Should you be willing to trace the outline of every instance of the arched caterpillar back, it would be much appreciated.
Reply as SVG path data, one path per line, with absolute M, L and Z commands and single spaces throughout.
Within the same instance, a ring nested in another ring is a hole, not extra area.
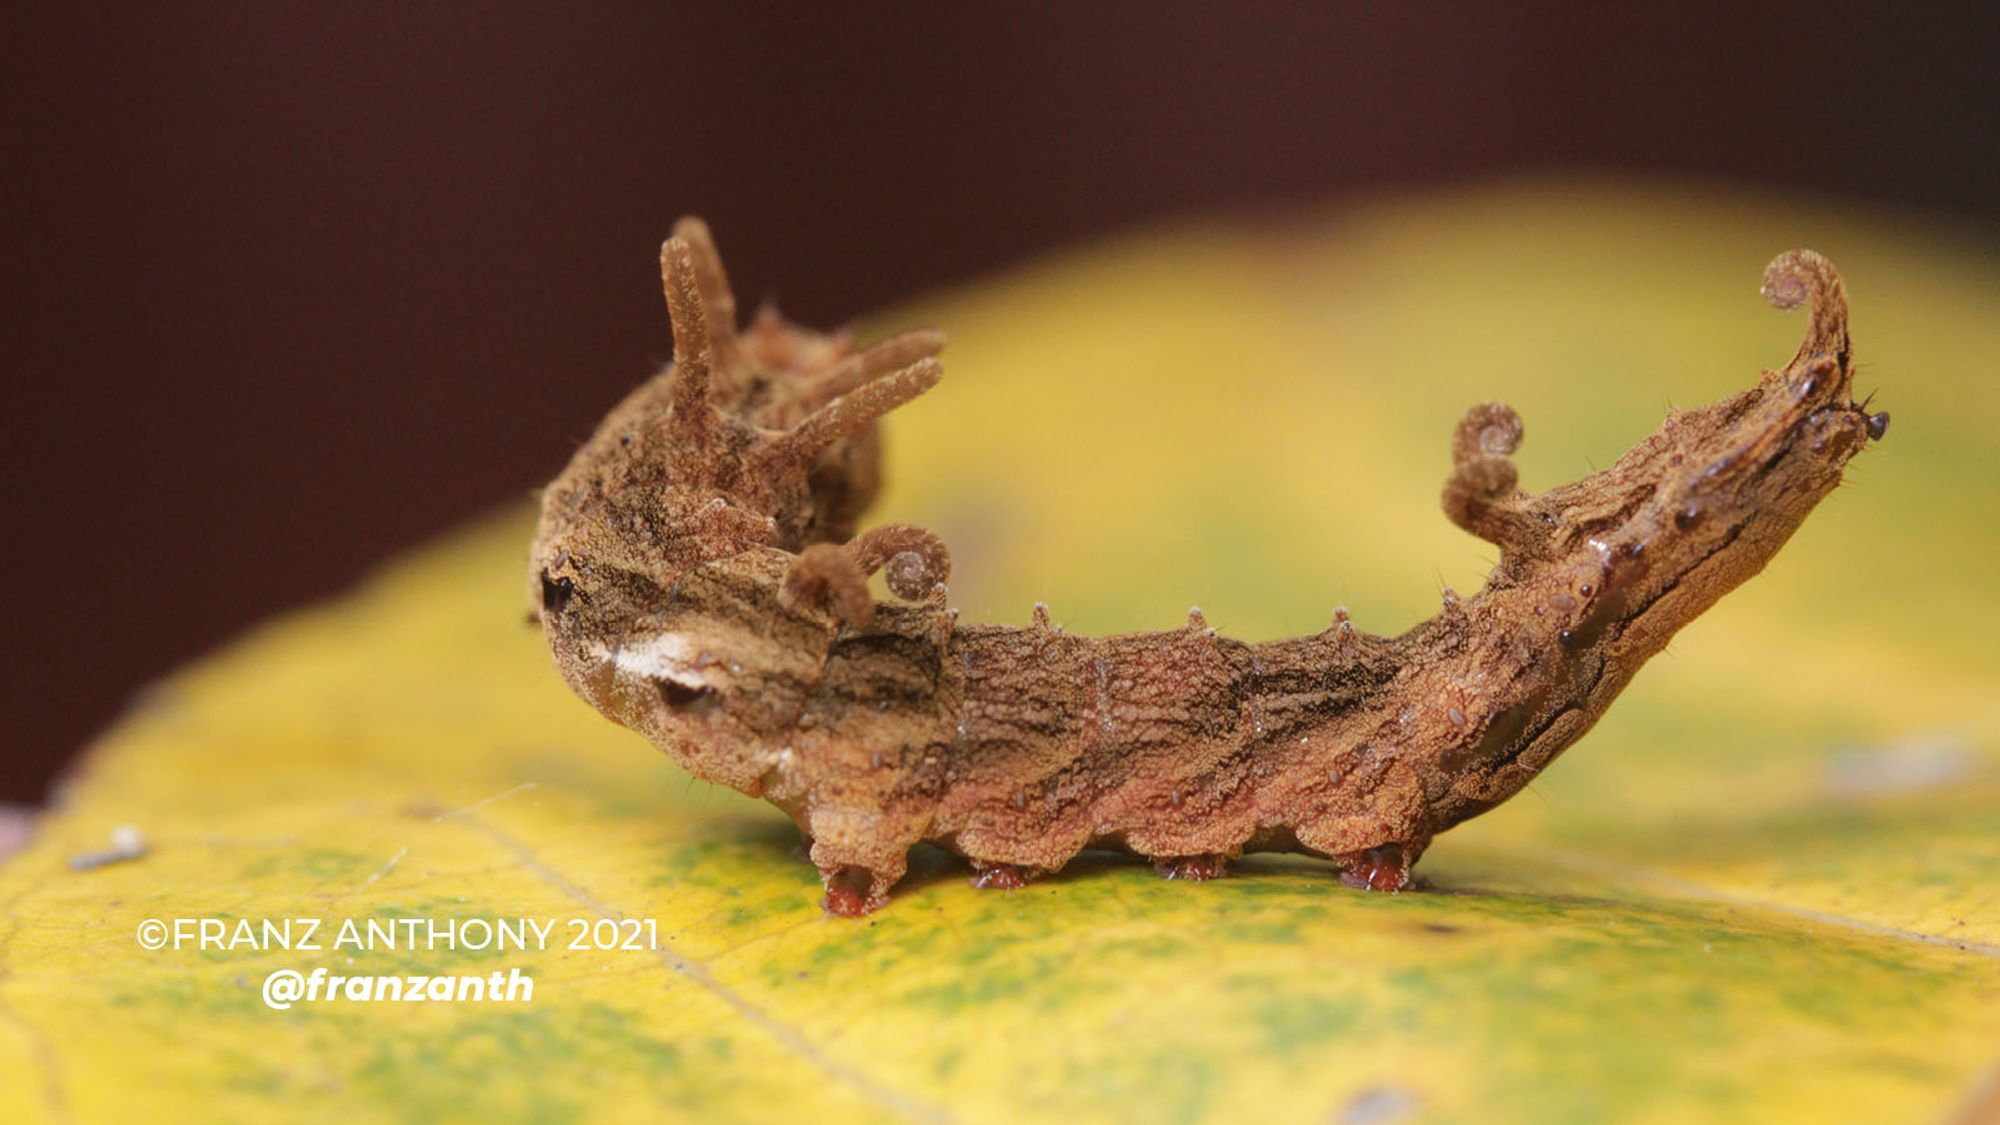
M 1063 634 L 1039 607 L 1031 627 L 959 625 L 944 603 L 949 555 L 937 536 L 907 524 L 855 530 L 878 485 L 875 420 L 938 383 L 941 333 L 913 330 L 863 349 L 762 313 L 739 334 L 730 287 L 704 225 L 684 218 L 661 252 L 676 362 L 619 404 L 546 492 L 531 561 L 530 589 L 563 678 L 605 715 L 646 735 L 692 773 L 774 802 L 809 834 L 829 913 L 859 915 L 884 904 L 913 844 L 930 840 L 969 858 L 979 886 L 1008 888 L 1062 866 L 1083 847 L 1119 847 L 1152 859 L 1167 877 L 1210 879 L 1246 850 L 1302 851 L 1332 858 L 1349 885 L 1396 891 L 1434 835 L 1509 798 L 1590 727 L 1633 673 L 1683 625 L 1764 565 L 1888 420 L 1853 402 L 1844 287 L 1830 263 L 1808 250 L 1780 255 L 1765 272 L 1765 295 L 1783 309 L 1811 303 L 1809 331 L 1794 360 L 1728 400 L 1675 415 L 1610 468 L 1535 497 L 1519 490 L 1511 456 L 1524 433 L 1518 415 L 1498 402 L 1474 407 L 1457 426 L 1442 504 L 1452 521 L 1499 546 L 1502 557 L 1483 590 L 1396 638 L 1363 634 L 1341 614 L 1320 634 L 1252 645 L 1217 636 L 1194 611 L 1181 629 L 1099 638 Z M 880 569 L 897 600 L 877 605 L 866 583 Z

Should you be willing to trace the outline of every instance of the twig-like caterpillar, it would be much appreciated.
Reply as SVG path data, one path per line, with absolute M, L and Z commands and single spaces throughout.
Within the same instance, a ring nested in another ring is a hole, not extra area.
M 940 332 L 913 330 L 863 349 L 762 313 L 739 335 L 733 297 L 705 225 L 688 218 L 661 251 L 675 362 L 617 406 L 545 494 L 529 577 L 543 627 L 565 681 L 606 716 L 647 736 L 692 773 L 776 803 L 808 834 L 830 914 L 861 915 L 884 904 L 914 844 L 931 840 L 970 859 L 979 887 L 1008 888 L 1060 868 L 1083 847 L 1118 847 L 1151 859 L 1167 878 L 1212 879 L 1244 851 L 1303 851 L 1332 859 L 1349 885 L 1395 892 L 1435 834 L 1506 801 L 1589 728 L 1638 668 L 1682 626 L 1764 566 L 1889 418 L 1853 402 L 1844 287 L 1832 265 L 1811 250 L 1783 253 L 1767 267 L 1762 292 L 1778 308 L 1812 307 L 1804 342 L 1786 367 L 1720 403 L 1676 414 L 1611 467 L 1535 497 L 1519 490 L 1511 456 L 1524 432 L 1515 411 L 1497 402 L 1474 407 L 1457 426 L 1442 506 L 1455 524 L 1499 546 L 1501 558 L 1482 591 L 1395 638 L 1361 633 L 1343 615 L 1319 634 L 1253 645 L 1220 637 L 1194 612 L 1183 629 L 1099 638 L 1063 634 L 1039 607 L 1029 628 L 958 624 L 943 600 L 949 555 L 935 534 L 907 524 L 854 531 L 878 484 L 875 420 L 938 383 Z M 879 569 L 898 600 L 876 604 L 866 582 Z

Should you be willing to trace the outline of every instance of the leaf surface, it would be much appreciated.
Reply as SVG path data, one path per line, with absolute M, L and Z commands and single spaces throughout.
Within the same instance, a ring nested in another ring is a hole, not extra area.
M 952 333 L 943 386 L 891 420 L 884 519 L 925 522 L 952 544 L 965 619 L 1025 622 L 1036 600 L 1075 632 L 1171 627 L 1193 601 L 1225 632 L 1255 640 L 1321 628 L 1338 602 L 1370 631 L 1394 633 L 1434 611 L 1442 584 L 1474 591 L 1493 557 L 1438 512 L 1451 426 L 1467 404 L 1501 397 L 1528 420 L 1522 483 L 1537 491 L 1608 462 L 1655 425 L 1665 405 L 1716 399 L 1790 356 L 1802 324 L 1760 304 L 1757 274 L 1774 251 L 1808 244 L 1836 260 L 1849 280 L 1861 376 L 1897 420 L 1768 571 L 1684 632 L 1589 736 L 1519 799 L 1441 838 L 1419 868 L 1429 889 L 1391 897 L 1346 891 L 1315 861 L 1254 858 L 1215 884 L 1164 883 L 1135 861 L 1100 855 L 1018 893 L 975 892 L 952 860 L 926 852 L 891 907 L 862 924 L 824 918 L 790 824 L 765 805 L 697 782 L 568 695 L 522 614 L 527 512 L 510 511 L 400 562 L 342 601 L 276 621 L 158 687 L 94 749 L 31 847 L 0 871 L 0 1120 L 285 1119 L 1187 1121 L 1938 1121 L 1972 1107 L 2000 1061 L 2000 612 L 2000 464 L 1990 420 L 2000 415 L 2000 270 L 1937 231 L 1816 207 L 1620 186 L 1526 185 L 1357 208 L 1290 225 L 1193 225 L 1097 244 L 880 318 L 877 328 L 936 322 Z M 141 920 L 323 919 L 322 945 L 344 919 L 656 919 L 662 950 L 571 950 L 559 924 L 550 951 L 141 949 Z M 266 973 L 319 966 L 341 973 L 533 973 L 529 1004 L 261 1004 Z M 66 866 L 125 824 L 144 832 L 148 855 L 88 872 Z

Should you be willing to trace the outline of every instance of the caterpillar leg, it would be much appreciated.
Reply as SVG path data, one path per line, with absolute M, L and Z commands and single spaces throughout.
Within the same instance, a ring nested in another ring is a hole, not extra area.
M 1154 860 L 1154 872 L 1163 878 L 1171 880 L 1206 881 L 1224 877 L 1227 873 L 1229 858 L 1223 854 L 1208 854 L 1174 857 L 1159 857 Z
M 813 840 L 808 857 L 819 870 L 825 891 L 821 906 L 830 915 L 858 918 L 888 903 L 890 891 L 908 871 L 908 851 L 923 836 L 923 823 L 901 821 L 881 807 L 863 801 L 836 805 L 822 804 L 814 806 L 804 827 Z
M 870 575 L 886 568 L 886 579 L 892 592 L 908 601 L 922 600 L 941 588 L 950 575 L 949 552 L 938 535 L 910 524 L 890 524 L 867 531 L 841 546 L 814 544 L 801 553 L 785 576 L 779 596 L 787 606 L 816 605 L 831 609 L 847 626 L 859 628 L 873 621 L 874 603 L 867 586 Z
M 858 856 L 841 856 L 817 840 L 811 849 L 811 860 L 819 870 L 824 891 L 820 906 L 827 915 L 842 917 L 862 917 L 888 904 L 890 891 L 907 871 L 906 854 L 902 850 L 893 854 L 875 853 L 864 859 Z
M 1034 878 L 1031 870 L 1014 864 L 1004 863 L 989 863 L 973 860 L 975 872 L 971 882 L 976 889 L 1005 890 L 1017 890 L 1027 885 Z
M 878 887 L 876 877 L 865 868 L 857 866 L 837 866 L 829 868 L 821 867 L 821 875 L 824 891 L 821 903 L 823 912 L 828 916 L 854 918 L 863 917 L 888 903 L 887 887 Z
M 1340 869 L 1340 881 L 1353 888 L 1394 893 L 1409 888 L 1412 882 L 1411 869 L 1429 842 L 1425 840 L 1404 843 L 1390 843 L 1335 856 L 1334 860 Z

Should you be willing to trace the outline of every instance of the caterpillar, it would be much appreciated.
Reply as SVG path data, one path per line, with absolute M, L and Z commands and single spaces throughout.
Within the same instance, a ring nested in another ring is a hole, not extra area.
M 706 225 L 685 217 L 661 249 L 663 286 L 673 331 L 673 363 L 619 402 L 544 494 L 527 577 L 536 613 L 564 681 L 605 716 L 644 735 L 694 775 L 772 802 L 807 836 L 829 915 L 861 916 L 885 904 L 915 844 L 929 841 L 969 859 L 977 887 L 1008 889 L 1061 868 L 1084 847 L 1121 849 L 1149 859 L 1166 878 L 1210 880 L 1246 851 L 1296 851 L 1329 858 L 1346 885 L 1391 893 L 1411 886 L 1411 868 L 1437 834 L 1510 798 L 1591 727 L 1637 670 L 1684 625 L 1763 567 L 1890 419 L 1854 401 L 1844 282 L 1822 255 L 1795 249 L 1769 262 L 1761 291 L 1778 308 L 1810 307 L 1804 339 L 1789 363 L 1724 401 L 1677 413 L 1608 468 L 1534 496 L 1520 489 L 1512 456 L 1524 437 L 1520 416 L 1498 401 L 1475 406 L 1456 424 L 1442 506 L 1452 522 L 1500 549 L 1485 587 L 1397 637 L 1363 633 L 1341 610 L 1321 633 L 1254 644 L 1221 637 L 1193 610 L 1179 629 L 1094 638 L 1063 633 L 1039 605 L 1028 627 L 960 624 L 945 602 L 950 555 L 938 536 L 916 525 L 858 526 L 879 485 L 877 419 L 939 383 L 942 333 L 918 328 L 867 346 L 791 324 L 767 308 L 740 330 L 730 285 Z M 868 581 L 879 570 L 892 597 L 877 601 Z

